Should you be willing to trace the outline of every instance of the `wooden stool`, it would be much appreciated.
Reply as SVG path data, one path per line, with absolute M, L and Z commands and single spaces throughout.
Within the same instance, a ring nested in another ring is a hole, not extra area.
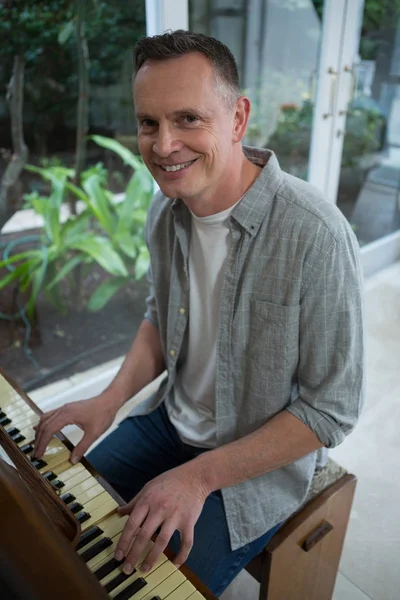
M 331 600 L 333 592 L 356 485 L 356 478 L 329 458 L 327 464 L 315 473 L 306 501 L 299 511 L 293 515 L 285 522 L 262 552 L 250 562 L 246 569 L 261 585 L 259 600 Z

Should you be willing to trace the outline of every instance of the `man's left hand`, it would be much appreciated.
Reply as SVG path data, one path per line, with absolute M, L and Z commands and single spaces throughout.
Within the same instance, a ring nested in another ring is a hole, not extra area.
M 206 499 L 209 494 L 205 485 L 196 474 L 191 464 L 187 463 L 164 473 L 147 483 L 141 491 L 125 506 L 119 509 L 119 513 L 123 515 L 130 514 L 116 548 L 115 556 L 117 560 L 122 560 L 125 556 L 124 573 L 131 573 L 147 544 L 156 531 L 161 528 L 151 550 L 142 562 L 140 569 L 145 572 L 150 570 L 166 547 L 175 531 L 179 530 L 181 537 L 181 543 L 179 552 L 173 562 L 179 568 L 187 559 L 193 545 L 194 527 L 199 517 Z

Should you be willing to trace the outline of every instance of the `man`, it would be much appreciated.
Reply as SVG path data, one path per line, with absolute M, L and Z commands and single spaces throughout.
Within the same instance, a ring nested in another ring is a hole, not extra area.
M 220 595 L 237 573 L 265 546 L 279 525 L 302 504 L 315 469 L 317 450 L 339 444 L 354 427 L 362 404 L 363 364 L 361 280 L 356 238 L 337 208 L 327 203 L 311 186 L 281 171 L 273 152 L 242 147 L 250 110 L 250 101 L 240 93 L 237 70 L 231 52 L 214 38 L 182 31 L 143 39 L 137 44 L 134 95 L 140 153 L 160 188 L 148 213 L 147 236 L 151 262 L 147 312 L 132 347 L 113 383 L 99 396 L 44 414 L 37 431 L 36 456 L 41 456 L 52 434 L 70 422 L 79 425 L 86 433 L 73 454 L 77 460 L 111 424 L 120 406 L 166 369 L 168 373 L 156 394 L 136 407 L 131 416 L 90 453 L 89 460 L 128 503 L 121 512 L 130 515 L 116 550 L 116 558 L 125 559 L 124 570 L 129 573 L 152 535 L 157 533 L 155 544 L 141 566 L 146 571 L 168 544 L 177 552 L 176 565 L 187 564 L 216 595 Z

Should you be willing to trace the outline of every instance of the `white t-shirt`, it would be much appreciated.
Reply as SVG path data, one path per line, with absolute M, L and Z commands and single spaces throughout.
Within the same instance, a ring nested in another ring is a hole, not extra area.
M 214 396 L 215 386 L 216 346 L 219 323 L 220 298 L 225 264 L 230 248 L 230 239 L 228 217 L 236 204 L 225 211 L 206 217 L 198 217 L 192 213 L 192 223 L 189 262 L 189 278 L 190 282 L 188 348 L 187 360 L 177 374 L 173 393 L 166 402 L 169 418 L 177 430 L 183 442 L 194 446 L 211 448 L 216 446 L 215 398 Z

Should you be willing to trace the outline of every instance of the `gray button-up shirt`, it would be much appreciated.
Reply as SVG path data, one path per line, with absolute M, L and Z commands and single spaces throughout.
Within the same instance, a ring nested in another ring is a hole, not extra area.
M 264 167 L 257 179 L 229 216 L 231 251 L 227 259 L 222 291 L 217 339 L 215 402 L 218 446 L 224 445 L 253 432 L 282 410 L 287 410 L 307 425 L 327 448 L 340 443 L 356 424 L 363 398 L 363 345 L 361 273 L 356 237 L 336 206 L 326 202 L 312 186 L 281 171 L 275 155 L 269 151 L 244 148 L 250 160 Z M 189 302 L 188 260 L 190 241 L 190 213 L 181 200 L 172 200 L 157 192 L 148 214 L 147 237 L 151 261 L 150 276 L 151 291 L 147 303 L 146 318 L 158 327 L 168 374 L 157 393 L 137 407 L 132 414 L 143 414 L 155 409 L 173 389 L 176 373 L 185 358 Z M 222 490 L 232 548 L 236 549 L 255 539 L 295 511 L 304 500 L 315 468 L 317 452 L 313 452 L 289 465 L 239 484 Z

